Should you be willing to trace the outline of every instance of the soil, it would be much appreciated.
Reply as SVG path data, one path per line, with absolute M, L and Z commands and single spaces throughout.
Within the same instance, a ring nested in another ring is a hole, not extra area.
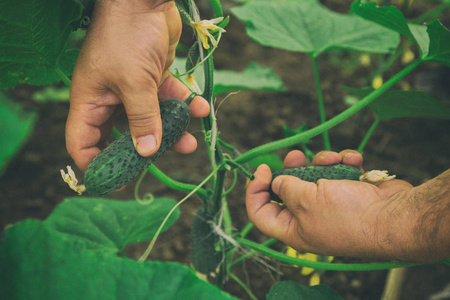
M 267 142 L 283 138 L 282 124 L 295 129 L 306 122 L 309 128 L 318 124 L 316 98 L 311 62 L 306 55 L 259 46 L 245 35 L 245 25 L 233 17 L 215 55 L 215 65 L 216 69 L 243 70 L 251 60 L 272 68 L 280 76 L 287 88 L 287 92 L 277 93 L 241 91 L 226 98 L 224 94 L 217 98 L 217 103 L 221 103 L 217 116 L 221 138 L 243 152 Z M 38 110 L 40 117 L 29 140 L 20 153 L 12 160 L 0 181 L 0 228 L 28 218 L 45 219 L 64 198 L 76 196 L 61 179 L 59 170 L 74 164 L 65 149 L 64 128 L 68 110 L 68 103 L 35 104 L 30 97 L 37 87 L 21 86 L 8 92 L 30 109 Z M 381 122 L 364 151 L 365 169 L 385 169 L 414 185 L 418 185 L 446 170 L 450 164 L 449 150 L 450 146 L 449 121 L 425 119 L 398 119 Z M 361 86 L 376 64 L 376 59 L 371 67 L 358 66 L 349 71 L 341 71 L 353 58 L 347 53 L 334 51 L 321 57 L 319 63 L 328 119 L 347 108 L 343 101 L 344 93 L 340 86 Z M 308 285 L 308 278 L 301 275 L 298 268 L 280 264 L 261 255 L 236 268 L 235 274 L 247 284 L 259 299 L 263 299 L 273 284 L 279 280 L 293 280 Z M 193 214 L 201 205 L 201 201 L 194 197 L 181 206 L 182 214 L 174 226 L 160 237 L 150 259 L 164 261 L 176 261 L 190 265 L 190 226 Z M 329 285 L 346 299 L 380 299 L 388 271 L 352 272 L 328 272 L 322 275 L 321 282 Z M 157 162 L 157 166 L 170 176 L 182 181 L 195 183 L 201 181 L 210 171 L 199 120 L 193 120 L 189 130 L 196 136 L 199 142 L 198 150 L 189 156 L 170 152 Z M 442 263 L 408 268 L 400 299 L 426 299 L 443 288 L 450 280 L 450 268 Z M 448 80 L 450 73 L 448 68 L 426 64 L 405 79 L 412 89 L 426 90 L 449 105 L 450 89 L 444 80 Z M 367 110 L 351 118 L 330 131 L 332 149 L 338 151 L 348 148 L 356 148 L 374 119 L 374 115 Z M 239 175 L 239 184 L 227 198 L 236 231 L 242 229 L 248 222 L 244 201 L 245 187 L 245 178 Z M 140 193 L 150 192 L 157 196 L 165 196 L 181 199 L 186 194 L 170 190 L 148 174 L 140 189 Z M 248 299 L 247 294 L 234 281 L 230 280 L 223 286 L 226 291 L 239 298 Z M 347 12 L 350 1 L 322 1 L 330 8 L 339 12 Z M 124 191 L 115 193 L 109 198 L 120 199 L 134 199 L 134 180 Z M 137 258 L 147 244 L 131 245 L 127 250 L 130 256 Z M 314 152 L 320 151 L 322 146 L 321 137 L 315 137 L 309 147 Z M 247 237 L 260 242 L 267 239 L 254 228 Z M 418 14 L 424 9 L 423 4 L 414 2 L 410 15 Z M 354 259 L 336 257 L 335 262 L 358 262 Z M 236 4 L 225 0 L 225 14 L 229 14 L 229 8 Z M 282 158 L 289 151 L 298 147 L 277 151 Z M 446 17 L 442 21 L 448 28 L 450 19 Z M 395 64 L 389 74 L 402 67 Z

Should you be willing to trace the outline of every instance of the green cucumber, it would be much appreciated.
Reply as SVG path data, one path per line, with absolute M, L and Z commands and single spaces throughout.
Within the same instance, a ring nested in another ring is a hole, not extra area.
M 222 260 L 223 255 L 222 252 L 216 250 L 216 245 L 219 240 L 219 237 L 213 229 L 214 219 L 214 215 L 204 208 L 200 208 L 195 214 L 193 219 L 191 236 L 192 240 L 192 262 L 195 270 L 200 273 L 209 275 L 211 272 L 215 272 Z
M 179 140 L 188 127 L 190 120 L 190 110 L 187 103 L 175 99 L 160 101 L 160 109 L 162 124 L 162 136 L 161 145 L 158 151 L 153 155 L 149 157 L 143 157 L 136 151 L 131 137 L 131 133 L 128 131 L 115 140 L 105 149 L 97 155 L 89 165 L 84 175 L 84 183 L 87 191 L 93 195 L 103 195 L 111 193 L 124 186 L 143 171 Z
M 294 176 L 302 180 L 316 183 L 319 179 L 340 180 L 358 180 L 362 174 L 357 168 L 349 165 L 335 164 L 336 165 L 318 166 L 301 167 L 289 168 L 284 169 L 272 173 L 272 179 L 274 179 L 278 176 L 283 175 L 289 175 Z M 272 200 L 282 203 L 283 202 L 270 188 L 269 191 Z

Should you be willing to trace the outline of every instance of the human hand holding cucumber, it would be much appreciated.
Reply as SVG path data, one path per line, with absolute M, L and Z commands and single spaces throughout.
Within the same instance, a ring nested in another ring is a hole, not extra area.
M 377 185 L 349 180 L 320 180 L 316 183 L 303 181 L 293 176 L 278 176 L 272 182 L 272 174 L 268 166 L 262 164 L 255 173 L 255 179 L 248 184 L 246 198 L 247 211 L 250 219 L 264 234 L 280 240 L 299 251 L 327 255 L 360 257 L 391 260 L 422 262 L 443 259 L 450 255 L 450 238 L 447 230 L 450 228 L 449 189 L 450 170 L 416 188 L 406 181 L 394 179 Z M 325 151 L 317 153 L 311 165 L 330 165 L 339 163 L 353 166 L 362 170 L 362 157 L 357 151 L 345 150 L 340 153 Z M 285 157 L 284 168 L 307 166 L 304 154 L 299 151 L 292 151 Z M 270 185 L 286 206 L 271 202 L 269 191 Z
M 150 156 L 157 152 L 161 142 L 162 128 L 158 100 L 175 99 L 186 100 L 191 93 L 188 88 L 167 72 L 175 56 L 175 49 L 181 33 L 181 22 L 174 1 L 140 0 L 134 1 L 122 0 L 116 1 L 102 0 L 96 2 L 96 7 L 72 77 L 71 90 L 71 103 L 66 128 L 66 143 L 68 151 L 79 168 L 84 172 L 91 160 L 103 149 L 107 146 L 107 140 L 112 130 L 114 113 L 122 103 L 126 112 L 132 137 L 137 150 L 143 156 Z M 183 153 L 190 153 L 196 149 L 196 139 L 186 132 L 171 149 Z M 193 117 L 205 117 L 209 112 L 208 103 L 202 97 L 196 97 L 189 107 Z

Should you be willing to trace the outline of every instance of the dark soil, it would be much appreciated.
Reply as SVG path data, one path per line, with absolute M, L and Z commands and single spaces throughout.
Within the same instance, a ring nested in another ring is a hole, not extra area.
M 220 106 L 217 116 L 221 138 L 243 152 L 267 142 L 283 138 L 282 124 L 295 129 L 306 122 L 309 128 L 318 124 L 316 99 L 313 74 L 310 59 L 305 55 L 260 46 L 245 36 L 244 23 L 232 18 L 215 56 L 216 69 L 243 70 L 251 60 L 273 68 L 288 88 L 288 92 L 276 93 L 242 91 L 227 98 Z M 22 85 L 9 93 L 30 108 L 38 110 L 40 117 L 28 142 L 9 165 L 0 182 L 0 222 L 1 228 L 27 218 L 45 219 L 64 198 L 76 196 L 61 179 L 59 170 L 74 164 L 65 149 L 64 128 L 69 104 L 36 104 L 31 101 L 31 95 L 35 88 Z M 450 146 L 449 121 L 422 119 L 398 119 L 381 122 L 364 152 L 365 169 L 385 169 L 416 186 L 444 171 L 450 166 Z M 344 110 L 342 85 L 361 87 L 369 74 L 376 66 L 376 61 L 369 67 L 358 66 L 351 71 L 342 72 L 342 67 L 350 62 L 353 56 L 340 52 L 332 52 L 323 56 L 319 60 L 328 118 Z M 154 260 L 175 261 L 190 265 L 190 226 L 193 215 L 202 202 L 194 197 L 181 206 L 182 214 L 174 226 L 160 237 L 150 258 Z M 299 269 L 281 264 L 261 256 L 256 259 L 252 259 L 236 269 L 236 273 L 252 290 L 259 299 L 263 299 L 273 284 L 279 280 L 292 280 L 308 285 L 308 278 L 300 275 Z M 334 272 L 328 271 L 321 277 L 322 283 L 328 284 L 346 299 L 380 299 L 388 271 L 354 272 Z M 155 164 L 169 175 L 184 182 L 200 182 L 210 171 L 199 120 L 194 120 L 189 130 L 198 138 L 199 148 L 193 155 L 168 154 Z M 439 264 L 408 268 L 401 299 L 426 299 L 443 288 L 450 280 L 450 267 Z M 450 97 L 448 81 L 450 73 L 448 68 L 428 64 L 421 67 L 406 79 L 412 89 L 419 89 L 427 91 L 448 104 Z M 374 114 L 365 110 L 330 131 L 332 149 L 338 151 L 348 148 L 356 148 L 374 119 Z M 236 230 L 242 229 L 248 222 L 244 204 L 245 178 L 239 175 L 239 184 L 227 199 Z M 140 189 L 141 193 L 150 192 L 158 196 L 168 196 L 180 200 L 185 194 L 171 190 L 148 175 Z M 223 289 L 240 298 L 248 299 L 247 294 L 230 279 Z M 350 1 L 332 1 L 323 1 L 332 9 L 342 12 L 348 11 Z M 133 199 L 134 182 L 123 191 L 112 194 L 111 199 Z M 146 245 L 130 245 L 128 252 L 130 256 L 138 257 Z M 322 146 L 321 137 L 315 137 L 309 147 L 314 152 L 320 151 Z M 254 228 L 248 237 L 256 241 L 265 241 L 265 237 Z M 424 7 L 414 2 L 411 14 L 419 14 Z M 352 259 L 337 257 L 335 262 L 358 262 Z M 293 148 L 276 152 L 283 157 Z M 391 70 L 392 74 L 402 66 L 395 65 Z M 226 96 L 221 94 L 216 101 L 220 103 Z M 442 20 L 448 28 L 450 18 Z M 226 2 L 226 9 L 235 4 Z

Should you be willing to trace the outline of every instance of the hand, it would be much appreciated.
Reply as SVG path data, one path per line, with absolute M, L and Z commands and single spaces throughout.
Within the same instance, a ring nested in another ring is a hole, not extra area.
M 107 139 L 111 134 L 113 123 L 113 115 L 117 108 L 123 104 L 126 112 L 133 141 L 138 152 L 143 156 L 150 156 L 159 149 L 162 133 L 162 127 L 159 111 L 158 98 L 162 100 L 173 98 L 184 100 L 190 95 L 189 89 L 167 72 L 175 56 L 175 49 L 181 34 L 181 23 L 179 14 L 174 1 L 136 0 L 98 0 L 88 32 L 77 61 L 72 79 L 70 109 L 66 127 L 66 143 L 68 151 L 79 168 L 84 172 L 89 163 L 107 144 Z M 196 139 L 191 135 L 186 133 L 171 149 L 183 153 L 190 153 L 196 149 Z M 209 106 L 205 99 L 197 96 L 190 105 L 192 116 L 197 117 L 208 116 Z
M 425 215 L 431 208 L 422 200 L 424 188 L 414 188 L 408 183 L 402 180 L 387 181 L 377 186 L 362 182 L 343 180 L 319 180 L 317 184 L 303 181 L 293 176 L 279 176 L 272 182 L 271 170 L 265 165 L 261 165 L 255 173 L 255 179 L 248 184 L 246 198 L 247 211 L 250 219 L 264 234 L 282 241 L 300 252 L 308 252 L 325 255 L 346 256 L 405 261 L 430 261 L 447 257 L 450 253 L 448 246 L 449 239 L 432 240 L 433 233 L 438 237 L 449 236 L 445 228 L 436 233 L 432 225 L 422 224 Z M 362 156 L 356 151 L 346 150 L 339 153 L 325 151 L 317 154 L 311 165 L 325 165 L 339 163 L 352 165 L 362 170 Z M 304 154 L 299 151 L 292 151 L 285 157 L 284 167 L 307 166 Z M 285 202 L 284 208 L 276 203 L 271 203 L 268 190 L 271 183 L 273 191 Z M 444 226 L 450 221 L 448 217 L 439 225 Z M 440 252 L 435 248 L 441 248 Z

